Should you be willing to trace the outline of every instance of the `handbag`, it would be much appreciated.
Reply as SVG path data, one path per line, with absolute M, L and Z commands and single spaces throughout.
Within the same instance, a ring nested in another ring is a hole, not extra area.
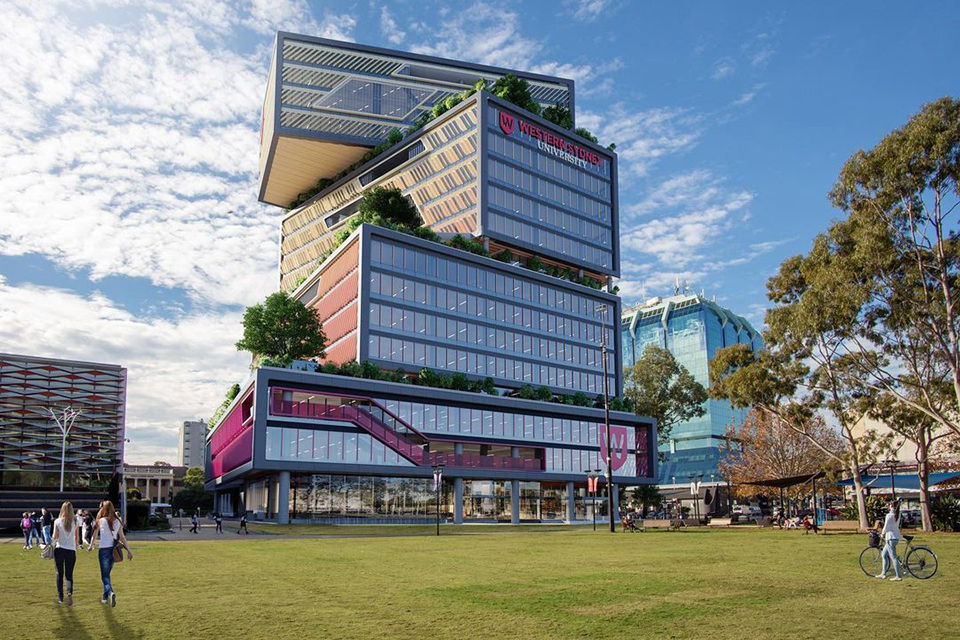
M 53 559 L 54 555 L 54 545 L 50 544 L 44 547 L 41 551 L 40 556 L 43 559 Z
M 115 541 L 112 550 L 113 561 L 116 563 L 123 562 L 123 546 L 119 541 Z

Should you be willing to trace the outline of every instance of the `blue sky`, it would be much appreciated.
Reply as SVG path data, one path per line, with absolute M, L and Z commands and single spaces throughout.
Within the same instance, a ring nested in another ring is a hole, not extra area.
M 281 29 L 575 78 L 578 122 L 619 147 L 624 293 L 627 302 L 670 292 L 677 277 L 760 325 L 766 305 L 764 283 L 783 259 L 804 250 L 836 214 L 825 197 L 846 157 L 900 125 L 925 102 L 957 92 L 955 40 L 960 5 L 953 3 L 646 3 L 606 0 L 547 2 L 304 2 L 297 0 L 141 2 L 93 0 L 86 2 L 8 2 L 0 6 L 0 189 L 0 351 L 118 362 L 129 368 L 128 458 L 135 463 L 174 458 L 178 422 L 210 414 L 229 384 L 245 376 L 248 357 L 234 351 L 242 309 L 276 288 L 277 224 L 282 211 L 256 202 L 257 130 L 272 36 Z

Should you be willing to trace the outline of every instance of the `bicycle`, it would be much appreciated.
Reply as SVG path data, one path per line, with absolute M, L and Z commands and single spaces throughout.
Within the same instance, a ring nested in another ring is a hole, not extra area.
M 903 539 L 907 542 L 903 555 L 898 555 L 897 559 L 901 566 L 906 568 L 907 572 L 915 578 L 923 580 L 931 578 L 938 570 L 938 561 L 935 552 L 927 546 L 919 545 L 912 545 L 913 535 L 904 535 Z M 859 560 L 860 567 L 866 575 L 872 577 L 880 574 L 882 567 L 882 545 L 878 546 L 869 546 L 861 552 Z

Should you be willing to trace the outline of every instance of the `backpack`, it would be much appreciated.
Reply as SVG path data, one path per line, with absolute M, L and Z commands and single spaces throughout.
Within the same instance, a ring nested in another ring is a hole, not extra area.
M 22 519 L 21 523 L 21 527 L 24 529 L 31 529 L 33 526 L 32 520 L 28 517 L 26 517 Z

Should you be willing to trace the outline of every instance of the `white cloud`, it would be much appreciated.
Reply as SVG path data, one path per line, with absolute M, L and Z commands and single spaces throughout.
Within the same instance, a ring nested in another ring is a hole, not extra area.
M 237 10 L 228 2 L 179 4 L 175 10 L 157 2 L 145 13 L 125 14 L 121 24 L 98 21 L 95 12 L 84 25 L 69 23 L 54 3 L 7 5 L 0 12 L 0 46 L 11 54 L 0 59 L 0 119 L 12 125 L 0 130 L 0 186 L 5 194 L 0 250 L 6 254 L 39 253 L 67 268 L 89 268 L 93 278 L 117 275 L 146 277 L 156 285 L 185 288 L 195 300 L 215 304 L 249 303 L 275 286 L 275 259 L 278 210 L 255 203 L 259 146 L 257 134 L 268 54 L 263 49 L 244 54 L 222 48 L 223 33 L 238 33 L 255 23 L 271 30 L 309 14 L 305 4 L 294 2 L 253 2 Z M 347 37 L 352 18 L 332 17 L 316 28 L 327 35 Z
M 640 214 L 658 214 L 647 221 L 621 231 L 621 242 L 625 248 L 654 257 L 663 265 L 682 269 L 694 264 L 710 270 L 720 268 L 721 264 L 706 265 L 701 252 L 720 238 L 728 235 L 737 220 L 733 214 L 744 211 L 754 196 L 747 191 L 727 189 L 723 180 L 705 171 L 695 171 L 671 178 L 652 188 L 644 200 L 630 208 Z
M 743 93 L 731 103 L 734 106 L 743 106 L 753 101 L 763 88 L 765 85 L 761 83 L 761 84 L 754 85 L 752 89 Z
M 304 0 L 185 0 L 176 3 L 148 0 L 133 11 L 126 0 L 88 1 L 80 14 L 74 2 L 9 2 L 0 4 L 0 123 L 0 190 L 0 254 L 39 254 L 67 270 L 85 270 L 93 280 L 110 276 L 141 276 L 156 285 L 185 291 L 193 300 L 193 311 L 174 320 L 133 316 L 102 295 L 81 296 L 62 290 L 0 283 L 0 344 L 18 352 L 116 362 L 129 367 L 129 420 L 132 461 L 146 462 L 174 456 L 176 427 L 182 420 L 211 414 L 228 385 L 244 374 L 248 360 L 233 347 L 240 329 L 237 305 L 252 303 L 276 288 L 276 259 L 279 210 L 256 203 L 260 114 L 272 36 L 278 28 L 350 40 L 357 22 L 351 15 L 331 13 L 316 21 Z M 152 308 L 170 308 L 160 299 Z
M 727 77 L 733 73 L 735 69 L 734 61 L 728 56 L 717 61 L 714 66 L 714 69 L 711 76 L 714 80 L 719 80 Z
M 458 60 L 468 61 L 572 79 L 578 83 L 578 90 L 591 91 L 594 83 L 602 83 L 604 76 L 620 69 L 623 64 L 619 57 L 599 64 L 575 64 L 541 60 L 543 45 L 538 41 L 525 36 L 518 28 L 519 18 L 517 12 L 477 1 L 467 9 L 446 15 L 438 27 L 431 29 L 415 29 L 426 41 L 410 47 L 414 52 Z
M 578 20 L 584 22 L 593 22 L 600 16 L 609 5 L 609 0 L 575 0 L 566 2 L 567 6 L 571 8 L 573 17 Z
M 245 375 L 249 357 L 236 351 L 232 344 L 240 335 L 240 313 L 199 313 L 182 317 L 174 321 L 140 318 L 118 307 L 100 294 L 82 296 L 57 288 L 9 285 L 0 276 L 0 342 L 7 349 L 20 353 L 120 364 L 128 369 L 127 435 L 131 440 L 126 452 L 127 462 L 148 463 L 161 459 L 174 462 L 177 428 L 183 420 L 209 416 L 219 403 L 229 386 Z
M 643 176 L 661 157 L 688 150 L 696 144 L 702 132 L 702 118 L 688 110 L 680 108 L 657 107 L 635 112 L 622 103 L 614 104 L 604 116 L 589 112 L 582 112 L 578 115 L 577 124 L 593 131 L 603 145 L 614 143 L 619 157 L 621 178 Z
M 382 34 L 393 44 L 398 45 L 402 43 L 406 37 L 406 33 L 400 29 L 397 23 L 390 12 L 388 6 L 384 5 L 381 9 L 380 18 L 380 29 Z

